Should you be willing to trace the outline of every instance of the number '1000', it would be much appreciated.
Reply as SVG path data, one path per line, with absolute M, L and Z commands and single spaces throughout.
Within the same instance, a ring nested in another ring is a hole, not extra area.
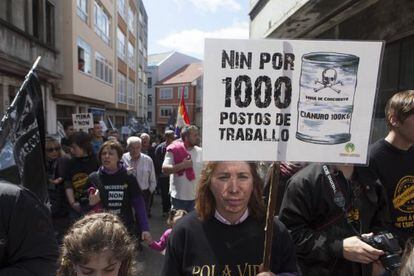
M 271 103 L 273 97 L 275 106 L 280 109 L 286 108 L 291 104 L 292 88 L 290 77 L 282 76 L 276 79 L 273 86 L 271 79 L 267 76 L 258 76 L 254 83 L 254 101 L 257 108 L 267 108 Z M 234 82 L 234 99 L 236 106 L 243 108 L 247 107 L 251 104 L 252 98 L 252 85 L 251 78 L 246 75 L 239 75 Z M 233 81 L 231 77 L 226 77 L 223 81 L 225 84 L 225 107 L 232 107 L 232 99 Z M 244 84 L 244 91 L 242 91 L 242 84 Z M 262 91 L 264 91 L 264 97 L 262 97 Z M 241 97 L 243 93 L 245 97 Z

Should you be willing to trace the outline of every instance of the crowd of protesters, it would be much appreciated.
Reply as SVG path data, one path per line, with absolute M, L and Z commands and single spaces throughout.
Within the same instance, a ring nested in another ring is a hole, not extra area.
M 162 275 L 337 275 L 367 276 L 372 275 L 414 275 L 413 263 L 414 209 L 414 90 L 395 94 L 387 103 L 385 113 L 389 132 L 387 136 L 371 145 L 369 166 L 322 164 L 280 162 L 279 191 L 276 202 L 270 265 L 267 270 L 262 266 L 263 258 L 266 212 L 265 203 L 269 198 L 271 167 L 264 178 L 255 162 L 239 161 L 202 162 L 202 150 L 199 129 L 192 125 L 183 127 L 180 137 L 175 136 L 174 131 L 166 130 L 159 144 L 146 133 L 137 133 L 122 141 L 117 130 L 109 130 L 105 136 L 98 121 L 89 133 L 75 132 L 70 124 L 64 125 L 67 136 L 60 141 L 52 137 L 46 137 L 46 153 L 48 179 L 49 211 L 27 190 L 4 183 L 0 183 L 0 275 L 102 275 L 134 275 L 135 258 L 143 246 L 142 241 L 151 248 L 165 254 Z M 149 227 L 153 197 L 157 193 L 161 196 L 163 217 L 168 217 L 169 227 L 158 240 L 153 240 Z M 60 258 L 57 252 L 60 243 Z

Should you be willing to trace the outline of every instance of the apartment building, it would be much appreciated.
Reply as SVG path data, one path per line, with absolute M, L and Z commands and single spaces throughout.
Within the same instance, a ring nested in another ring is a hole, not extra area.
M 142 0 L 138 0 L 139 5 L 138 16 L 138 21 L 137 28 L 138 26 L 137 40 L 138 46 L 137 44 L 138 52 L 137 50 L 138 66 L 138 76 L 137 80 L 138 92 L 137 114 L 137 118 L 140 125 L 140 131 L 150 132 L 150 129 L 147 116 L 148 112 L 148 86 L 147 82 L 148 78 L 148 71 L 147 67 L 148 61 L 148 16 L 144 6 Z
M 169 52 L 161 53 L 149 55 L 148 60 L 147 74 L 148 74 L 147 82 L 148 88 L 148 100 L 147 98 L 148 105 L 147 118 L 152 131 L 155 132 L 157 128 L 157 123 L 156 119 L 157 109 L 155 89 L 155 84 L 157 84 L 159 80 L 162 80 L 173 73 L 180 68 L 188 64 L 202 62 L 198 59 L 175 51 L 171 51 Z
M 395 1 L 383 0 L 298 0 L 290 1 L 276 0 L 272 1 L 264 0 L 250 0 L 250 38 L 326 39 L 363 40 L 381 40 L 386 42 L 381 71 L 381 75 L 374 118 L 373 141 L 384 136 L 387 131 L 384 121 L 384 109 L 386 101 L 395 93 L 402 90 L 413 89 L 414 85 L 413 70 L 414 72 L 414 20 L 413 16 L 414 6 L 414 1 L 406 0 Z
M 48 132 L 56 128 L 56 120 L 53 119 L 54 113 L 50 103 L 53 101 L 54 94 L 59 87 L 63 71 L 62 62 L 60 58 L 60 49 L 62 45 L 62 21 L 59 15 L 62 9 L 62 1 L 54 0 L 0 0 L 0 115 L 2 116 L 13 100 L 26 75 L 31 67 L 37 56 L 43 56 L 39 65 L 38 64 L 37 72 L 40 79 L 44 103 L 46 126 Z
M 203 67 L 202 63 L 193 63 L 185 65 L 157 83 L 155 84 L 156 106 L 156 112 L 155 117 L 157 133 L 164 133 L 165 128 L 169 126 L 175 118 L 177 113 L 178 107 L 181 97 L 182 91 L 184 91 L 184 99 L 188 114 L 191 123 L 201 127 L 202 119 L 201 111 L 202 112 L 201 104 L 202 95 Z
M 147 19 L 144 6 L 140 0 L 77 0 L 75 1 L 63 1 L 63 45 L 62 49 L 63 63 L 63 80 L 61 89 L 56 92 L 56 116 L 58 121 L 63 122 L 70 120 L 73 113 L 93 113 L 96 120 L 103 120 L 118 128 L 128 125 L 128 119 L 136 116 L 140 109 L 137 94 L 146 94 L 142 89 L 143 85 L 138 81 L 144 76 L 139 77 L 140 68 L 145 68 L 147 43 L 140 43 L 140 38 L 147 37 L 146 25 Z M 144 18 L 141 24 L 140 15 Z M 145 28 L 145 35 L 141 34 Z

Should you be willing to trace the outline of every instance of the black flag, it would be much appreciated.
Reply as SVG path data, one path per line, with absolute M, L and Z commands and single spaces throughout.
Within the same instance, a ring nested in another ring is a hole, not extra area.
M 0 124 L 0 149 L 3 149 L 8 140 L 13 145 L 13 154 L 15 163 L 18 169 L 18 173 L 20 177 L 21 184 L 37 195 L 42 202 L 46 202 L 47 198 L 47 178 L 44 151 L 45 142 L 44 119 L 42 95 L 39 81 L 32 69 L 27 75 L 14 100 L 4 116 Z M 38 59 L 34 66 L 38 63 Z

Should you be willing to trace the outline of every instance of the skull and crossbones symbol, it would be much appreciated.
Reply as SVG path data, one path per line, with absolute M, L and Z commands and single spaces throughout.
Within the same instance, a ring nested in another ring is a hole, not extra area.
M 315 84 L 321 84 L 322 86 L 318 88 L 314 88 L 314 92 L 317 92 L 323 89 L 328 88 L 340 94 L 341 90 L 335 88 L 336 85 L 343 85 L 342 81 L 337 81 L 337 73 L 335 69 L 331 68 L 326 68 L 322 73 L 322 81 L 317 80 L 316 79 Z

